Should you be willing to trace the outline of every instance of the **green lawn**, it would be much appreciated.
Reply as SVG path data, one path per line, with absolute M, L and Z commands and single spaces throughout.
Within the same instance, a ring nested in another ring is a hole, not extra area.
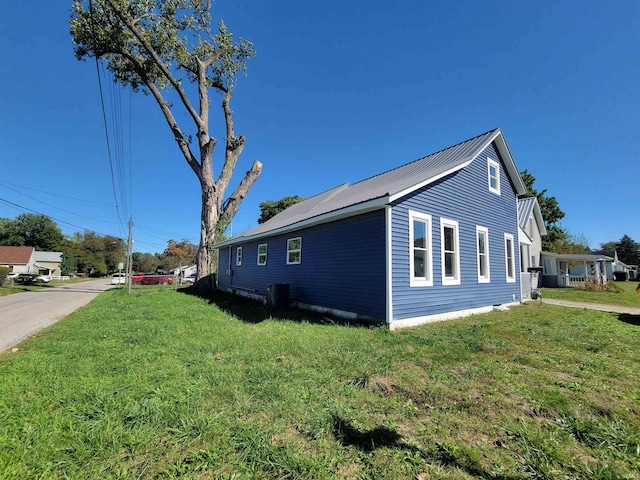
M 452 479 L 633 479 L 640 478 L 640 317 L 550 306 L 536 302 L 499 312 L 399 331 L 343 325 L 321 316 L 285 310 L 274 318 L 259 304 L 219 294 L 208 300 L 168 288 L 150 287 L 127 294 L 125 288 L 103 292 L 94 302 L 10 352 L 0 355 L 0 478 L 7 479 L 43 478 L 104 479 L 112 478 L 267 479 L 347 478 Z
M 543 299 L 548 298 L 592 303 L 596 303 L 640 308 L 640 299 L 635 290 L 638 286 L 638 282 L 626 282 L 612 282 L 623 291 L 615 292 L 605 291 L 599 292 L 582 290 L 577 288 L 542 288 Z

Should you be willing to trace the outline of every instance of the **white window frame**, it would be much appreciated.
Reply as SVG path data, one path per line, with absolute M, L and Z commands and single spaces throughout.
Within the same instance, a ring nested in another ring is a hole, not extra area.
M 301 264 L 302 239 L 302 237 L 296 237 L 287 239 L 287 256 L 286 265 L 292 265 Z M 299 248 L 293 250 L 290 246 L 291 241 L 299 241 Z M 298 261 L 290 261 L 291 255 L 295 253 L 299 254 L 298 255 Z
M 488 228 L 480 226 L 476 226 L 476 237 L 477 259 L 477 263 L 478 283 L 490 283 L 490 260 L 489 239 L 489 235 Z M 483 233 L 485 240 L 485 251 L 483 254 L 480 250 L 480 237 Z M 485 275 L 481 275 L 481 264 L 483 260 L 482 256 L 484 256 L 486 269 Z
M 440 220 L 441 246 L 442 285 L 460 285 L 461 281 L 460 254 L 459 229 L 458 221 L 442 218 Z M 454 241 L 455 243 L 453 252 L 455 255 L 454 275 L 450 277 L 446 277 L 446 254 L 448 253 L 445 249 L 445 236 L 444 234 L 445 228 L 452 228 L 454 231 Z
M 498 195 L 500 195 L 500 164 L 496 161 L 489 158 L 488 157 L 487 161 L 488 185 L 489 191 Z M 491 172 L 492 167 L 494 167 L 496 172 L 495 176 L 492 175 Z M 492 179 L 496 178 L 495 179 L 496 187 L 492 186 Z
M 266 242 L 258 245 L 257 250 L 257 265 L 260 266 L 266 266 L 267 262 L 267 255 L 268 251 Z M 261 247 L 264 247 L 264 251 L 262 254 L 260 251 Z
M 504 235 L 505 259 L 505 267 L 506 283 L 512 283 L 516 282 L 516 278 L 515 251 L 514 235 L 506 233 Z M 510 268 L 510 262 L 511 264 L 512 276 L 509 272 Z M 510 241 L 510 246 L 509 248 L 508 241 Z
M 242 246 L 238 246 L 237 248 L 236 246 L 236 266 L 241 266 L 242 264 L 243 248 Z
M 409 210 L 409 239 L 410 287 L 418 287 L 433 286 L 433 277 L 432 222 L 432 216 L 430 215 Z M 426 277 L 414 277 L 415 270 L 414 249 L 415 249 L 414 240 L 414 221 L 418 221 L 425 224 L 426 240 L 426 247 L 420 250 L 426 250 Z

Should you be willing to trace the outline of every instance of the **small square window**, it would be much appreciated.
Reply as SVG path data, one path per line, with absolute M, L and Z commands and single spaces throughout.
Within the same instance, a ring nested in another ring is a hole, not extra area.
M 490 191 L 496 194 L 500 195 L 500 167 L 499 163 L 491 159 L 488 159 L 488 187 Z
M 263 266 L 267 264 L 267 244 L 259 244 L 258 247 L 258 252 L 257 265 L 263 265 Z
M 301 246 L 302 240 L 300 236 L 295 238 L 289 239 L 287 241 L 287 265 L 297 264 L 301 264 Z
M 239 246 L 241 247 L 237 247 L 236 252 L 236 266 L 241 266 L 242 264 L 242 253 L 243 247 Z

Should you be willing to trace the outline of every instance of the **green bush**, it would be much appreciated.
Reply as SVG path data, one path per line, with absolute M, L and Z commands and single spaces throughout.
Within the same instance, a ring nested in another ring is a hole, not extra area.
M 0 267 L 0 287 L 5 285 L 5 283 L 7 280 L 8 276 L 12 271 L 10 268 L 6 267 Z

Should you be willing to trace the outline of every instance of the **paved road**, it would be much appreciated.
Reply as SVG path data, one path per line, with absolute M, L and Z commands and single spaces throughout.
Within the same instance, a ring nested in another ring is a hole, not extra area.
M 31 292 L 27 292 L 0 297 L 0 352 L 7 350 L 44 328 L 58 321 L 90 301 L 103 291 L 111 287 L 109 278 L 85 281 Z
M 583 308 L 615 313 L 635 315 L 640 315 L 640 308 L 610 305 L 581 302 L 544 298 L 543 296 L 542 302 L 548 304 L 579 308 Z

